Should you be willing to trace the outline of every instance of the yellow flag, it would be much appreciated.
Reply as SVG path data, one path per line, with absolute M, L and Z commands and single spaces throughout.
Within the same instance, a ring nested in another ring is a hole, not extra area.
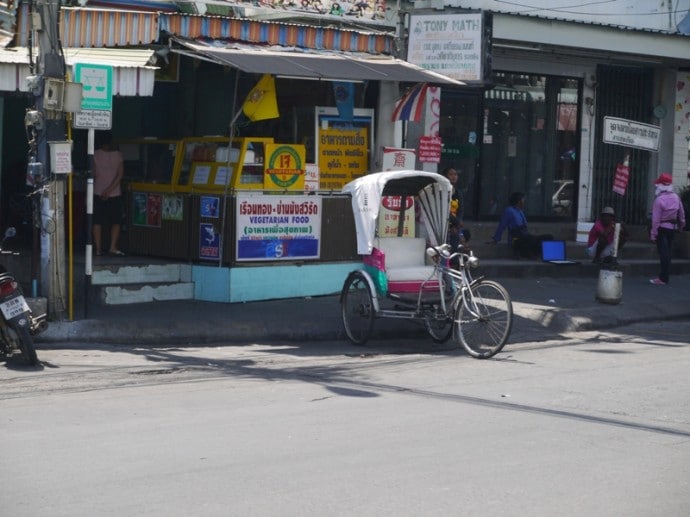
M 279 115 L 277 104 L 275 84 L 274 78 L 269 74 L 265 74 L 250 92 L 246 98 L 242 107 L 243 113 L 252 121 L 276 118 L 280 116 Z

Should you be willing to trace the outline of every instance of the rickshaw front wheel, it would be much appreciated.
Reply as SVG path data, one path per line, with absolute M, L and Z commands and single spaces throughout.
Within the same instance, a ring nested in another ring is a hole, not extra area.
M 358 272 L 354 272 L 349 275 L 344 284 L 341 296 L 341 314 L 345 332 L 349 340 L 356 345 L 364 345 L 369 339 L 373 331 L 375 312 L 371 290 L 369 284 L 363 274 Z
M 483 280 L 473 284 L 470 289 L 458 303 L 455 315 L 455 330 L 464 348 L 471 356 L 481 359 L 489 358 L 500 352 L 506 343 L 511 332 L 513 317 L 512 303 L 509 295 L 505 288 L 495 281 Z

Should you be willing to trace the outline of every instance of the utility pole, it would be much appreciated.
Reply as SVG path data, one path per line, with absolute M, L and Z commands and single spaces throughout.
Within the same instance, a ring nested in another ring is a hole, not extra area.
M 34 256 L 40 252 L 40 279 L 33 278 L 33 284 L 40 282 L 41 292 L 48 300 L 48 313 L 51 319 L 62 319 L 65 311 L 65 254 L 64 203 L 65 187 L 64 176 L 55 176 L 52 172 L 49 142 L 65 142 L 65 121 L 63 109 L 66 69 L 58 32 L 59 22 L 59 0 L 35 0 L 32 6 L 31 29 L 38 43 L 37 68 L 34 75 L 28 78 L 28 84 L 35 97 L 35 108 L 27 111 L 25 124 L 29 138 L 29 164 L 27 173 L 41 190 L 40 198 L 34 205 L 34 210 L 40 211 L 40 241 L 34 238 Z M 35 235 L 39 230 L 35 223 L 34 228 Z

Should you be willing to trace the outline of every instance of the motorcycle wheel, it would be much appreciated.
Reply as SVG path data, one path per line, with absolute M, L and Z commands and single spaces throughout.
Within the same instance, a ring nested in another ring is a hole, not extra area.
M 16 328 L 16 331 L 20 347 L 26 364 L 33 366 L 38 365 L 38 360 L 33 340 L 28 328 L 25 326 Z

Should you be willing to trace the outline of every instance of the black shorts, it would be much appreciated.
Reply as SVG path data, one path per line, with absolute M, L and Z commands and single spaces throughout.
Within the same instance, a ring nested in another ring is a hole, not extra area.
M 104 199 L 99 196 L 94 195 L 94 201 L 93 224 L 106 225 L 121 224 L 123 221 L 123 210 L 124 206 L 122 196 L 120 196 Z

